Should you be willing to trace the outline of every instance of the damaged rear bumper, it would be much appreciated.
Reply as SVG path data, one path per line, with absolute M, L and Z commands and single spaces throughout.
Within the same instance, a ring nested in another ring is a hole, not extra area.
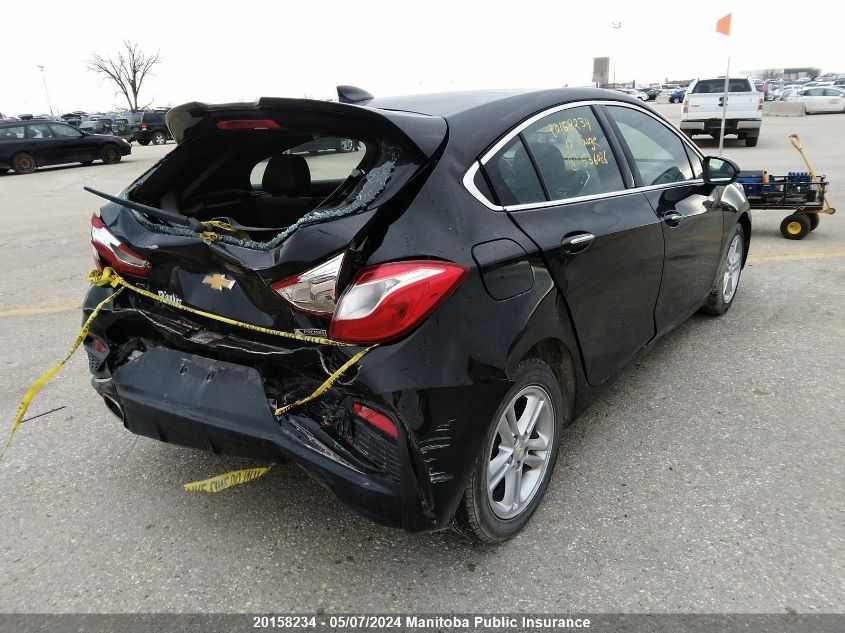
M 126 428 L 134 433 L 169 443 L 210 451 L 219 454 L 252 458 L 263 461 L 296 464 L 334 493 L 355 511 L 382 524 L 409 529 L 424 528 L 402 507 L 400 483 L 402 476 L 397 458 L 397 471 L 382 475 L 366 471 L 365 465 L 330 449 L 329 436 L 320 437 L 319 424 L 302 416 L 290 415 L 277 419 L 265 397 L 262 377 L 255 368 L 207 358 L 162 347 L 154 347 L 117 368 L 109 378 L 94 378 L 92 383 L 97 392 L 106 399 L 112 411 L 121 417 Z
M 412 338 L 373 350 L 355 370 L 350 370 L 326 394 L 281 416 L 274 415 L 275 408 L 311 392 L 354 351 L 309 344 L 288 345 L 220 328 L 210 331 L 204 325 L 167 309 L 127 292 L 103 307 L 84 342 L 95 389 L 131 432 L 163 441 L 222 454 L 296 464 L 331 491 L 352 510 L 379 523 L 413 532 L 447 529 L 460 500 L 486 426 L 509 383 L 495 378 L 457 352 L 452 340 L 444 341 L 436 328 L 423 326 Z M 392 438 L 353 414 L 356 402 L 394 419 L 399 437 Z M 91 287 L 82 308 L 85 316 L 112 291 L 108 288 Z

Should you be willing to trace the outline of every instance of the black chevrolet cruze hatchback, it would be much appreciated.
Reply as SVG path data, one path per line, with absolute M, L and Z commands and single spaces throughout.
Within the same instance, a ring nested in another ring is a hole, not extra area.
M 97 315 L 86 343 L 95 388 L 129 431 L 167 442 L 270 462 L 294 462 L 361 514 L 386 525 L 422 532 L 454 526 L 482 541 L 499 542 L 519 531 L 540 503 L 553 471 L 563 427 L 585 409 L 601 388 L 655 341 L 698 310 L 721 315 L 734 301 L 751 234 L 747 199 L 734 183 L 737 167 L 725 159 L 707 158 L 678 130 L 641 102 L 616 92 L 591 89 L 471 92 L 381 99 L 347 88 L 338 102 L 265 98 L 250 104 L 185 104 L 168 112 L 168 126 L 180 145 L 91 218 L 97 265 L 106 272 L 85 298 L 86 315 L 128 283 Z M 356 140 L 354 152 L 309 154 L 300 148 L 325 137 Z

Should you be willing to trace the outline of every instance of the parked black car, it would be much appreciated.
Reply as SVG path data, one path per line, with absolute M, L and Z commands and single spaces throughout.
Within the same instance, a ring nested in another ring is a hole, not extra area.
M 124 140 L 113 136 L 85 133 L 65 123 L 50 121 L 31 120 L 0 123 L 0 174 L 12 169 L 18 174 L 28 174 L 43 166 L 77 162 L 88 165 L 98 159 L 106 163 L 115 163 L 120 161 L 121 157 L 131 153 L 131 146 Z
M 136 141 L 140 144 L 145 146 L 151 143 L 157 145 L 164 144 L 172 138 L 165 121 L 166 110 L 157 111 L 131 112 L 123 112 L 115 119 L 116 133 L 123 138 L 129 141 Z
M 152 297 L 127 290 L 102 307 L 85 342 L 95 389 L 130 431 L 166 442 L 273 462 L 295 462 L 357 512 L 384 524 L 418 532 L 456 526 L 481 541 L 500 542 L 521 529 L 541 501 L 555 464 L 563 427 L 581 413 L 609 381 L 655 342 L 698 310 L 719 315 L 730 309 L 750 242 L 749 206 L 730 160 L 703 156 L 677 129 L 639 100 L 605 89 L 472 92 L 377 99 L 359 96 L 357 104 L 266 98 L 252 104 L 187 104 L 170 110 L 167 119 L 179 146 L 91 219 L 98 266 L 112 268 Z M 363 151 L 344 161 L 334 154 L 298 155 L 295 149 L 323 135 L 357 139 Z M 183 311 L 187 306 L 262 328 L 332 339 L 336 346 L 286 338 Z M 322 395 L 297 405 L 354 355 L 377 344 Z M 94 285 L 83 302 L 86 316 L 115 290 Z

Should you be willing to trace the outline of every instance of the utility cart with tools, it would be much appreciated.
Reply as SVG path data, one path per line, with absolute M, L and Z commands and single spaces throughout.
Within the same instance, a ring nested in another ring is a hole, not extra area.
M 826 195 L 828 183 L 824 176 L 817 177 L 807 159 L 797 135 L 791 135 L 789 139 L 805 161 L 808 171 L 804 172 L 791 172 L 784 176 L 773 176 L 764 171 L 742 171 L 736 181 L 743 186 L 752 209 L 787 209 L 793 212 L 784 218 L 779 229 L 786 239 L 801 240 L 818 227 L 820 214 L 832 215 L 835 211 L 828 202 Z

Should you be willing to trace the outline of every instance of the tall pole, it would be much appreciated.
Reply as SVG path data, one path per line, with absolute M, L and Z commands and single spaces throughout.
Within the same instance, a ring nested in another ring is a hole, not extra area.
M 614 36 L 613 40 L 612 63 L 612 75 L 614 89 L 616 86 L 616 59 L 619 51 L 618 40 L 618 36 Z M 619 22 L 611 22 L 612 32 L 615 32 L 621 29 L 622 23 L 621 21 Z
M 45 66 L 43 65 L 36 66 L 41 70 L 42 77 L 42 81 L 44 86 L 45 92 L 47 98 L 49 111 L 51 116 L 53 115 L 53 111 L 49 94 L 47 87 L 46 80 L 44 72 Z
M 721 155 L 723 150 L 725 128 L 726 110 L 728 99 L 730 72 L 730 57 L 728 57 L 724 86 L 722 102 L 722 110 L 718 154 Z

